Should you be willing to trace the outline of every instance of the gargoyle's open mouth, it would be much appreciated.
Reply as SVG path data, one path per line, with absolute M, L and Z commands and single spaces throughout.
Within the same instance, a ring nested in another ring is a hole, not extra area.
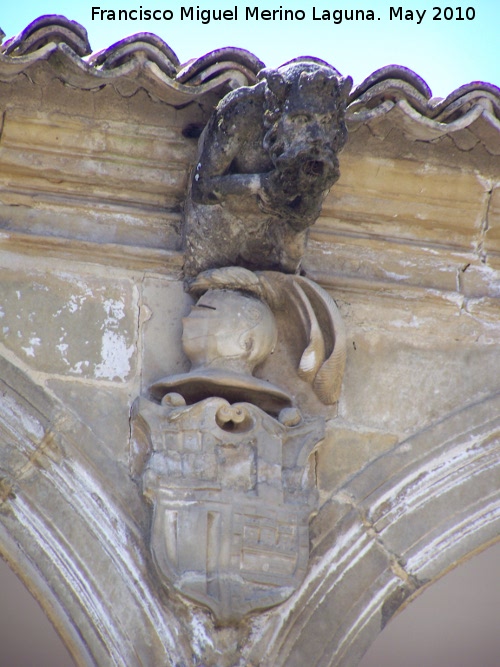
M 317 160 L 308 160 L 303 163 L 302 170 L 305 175 L 313 177 L 318 177 L 322 176 L 325 168 L 324 162 Z

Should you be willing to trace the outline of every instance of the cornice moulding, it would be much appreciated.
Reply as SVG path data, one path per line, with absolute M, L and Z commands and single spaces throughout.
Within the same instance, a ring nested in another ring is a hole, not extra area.
M 201 130 L 214 104 L 231 88 L 254 83 L 264 63 L 247 51 L 229 46 L 183 64 L 163 40 L 146 32 L 132 36 L 92 55 L 85 28 L 62 17 L 46 15 L 0 46 L 0 79 L 9 83 L 18 96 L 7 97 L 0 121 L 0 164 L 2 247 L 29 255 L 35 247 L 50 257 L 76 257 L 81 253 L 93 263 L 178 275 L 181 268 L 180 240 L 181 206 L 197 143 L 188 129 Z M 403 290 L 440 290 L 472 298 L 497 297 L 500 250 L 498 243 L 499 180 L 495 159 L 500 152 L 500 88 L 478 81 L 461 87 L 443 99 L 432 98 L 430 88 L 415 72 L 393 64 L 376 71 L 352 91 L 346 116 L 351 138 L 341 158 L 342 178 L 325 200 L 321 216 L 312 229 L 304 268 L 325 286 L 393 293 Z M 116 93 L 127 99 L 141 89 L 147 91 L 143 98 L 117 105 Z M 41 104 L 23 106 L 23 99 L 35 88 Z M 24 71 L 31 76 L 17 85 Z M 68 85 L 84 92 L 72 94 Z M 352 259 L 364 257 L 361 267 Z M 453 150 L 460 149 L 463 161 Z
M 129 96 L 141 87 L 161 101 L 180 107 L 213 92 L 221 96 L 228 90 L 255 83 L 257 74 L 265 64 L 247 50 L 230 47 L 220 49 L 181 65 L 172 49 L 160 38 L 149 33 L 140 33 L 127 38 L 97 53 L 92 53 L 85 28 L 61 16 L 41 16 L 17 36 L 8 40 L 0 49 L 0 80 L 8 81 L 42 62 L 47 63 L 58 77 L 67 84 L 83 90 L 95 90 L 110 84 L 122 95 Z M 460 87 L 445 98 L 432 98 L 431 91 L 423 79 L 409 69 L 395 64 L 376 70 L 352 91 L 347 119 L 351 133 L 365 123 L 380 135 L 380 121 L 387 119 L 392 125 L 396 122 L 411 140 L 432 141 L 438 138 L 463 132 L 467 129 L 494 155 L 500 154 L 500 89 L 495 85 L 483 82 L 473 82 Z M 462 151 L 471 149 L 471 139 L 458 136 L 456 144 Z
M 180 279 L 182 269 L 183 257 L 181 252 L 139 247 L 108 243 L 93 243 L 76 240 L 9 232 L 0 232 L 0 250 L 11 253 L 34 257 L 39 261 L 41 258 L 62 260 L 73 263 L 91 264 L 99 266 L 109 266 L 124 270 L 147 272 L 154 274 L 173 275 Z

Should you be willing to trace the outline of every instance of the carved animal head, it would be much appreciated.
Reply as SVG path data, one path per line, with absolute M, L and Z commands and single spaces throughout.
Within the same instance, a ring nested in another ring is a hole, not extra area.
M 266 131 L 263 144 L 277 170 L 283 173 L 292 190 L 296 190 L 298 184 L 316 183 L 315 187 L 318 191 L 328 189 L 339 177 L 337 154 L 345 144 L 347 137 L 345 121 L 345 111 L 347 100 L 352 84 L 350 77 L 344 79 L 333 67 L 322 61 L 311 58 L 300 58 L 292 61 L 275 70 L 263 70 L 260 76 L 266 80 L 264 123 Z

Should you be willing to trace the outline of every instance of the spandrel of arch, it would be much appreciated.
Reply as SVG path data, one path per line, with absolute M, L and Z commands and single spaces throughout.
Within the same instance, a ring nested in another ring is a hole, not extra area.
M 362 470 L 322 509 L 312 524 L 313 551 L 308 576 L 300 591 L 275 612 L 268 614 L 265 633 L 249 651 L 249 659 L 262 666 L 301 666 L 306 655 L 309 665 L 344 667 L 356 665 L 367 648 L 402 603 L 453 565 L 498 537 L 500 530 L 500 393 L 463 408 L 407 440 Z M 84 455 L 93 435 L 17 368 L 1 360 L 0 434 L 1 503 L 0 508 L 0 551 L 37 598 L 62 637 L 77 664 L 122 665 L 132 667 L 151 660 L 190 665 L 192 659 L 171 601 L 165 605 L 150 578 L 140 527 L 110 487 L 103 472 Z
M 157 664 L 187 664 L 188 651 L 182 641 L 178 620 L 167 606 L 161 605 L 148 574 L 147 556 L 139 531 L 123 501 L 113 493 L 103 471 L 84 454 L 94 437 L 91 431 L 59 406 L 38 386 L 5 359 L 0 359 L 0 552 L 33 594 L 58 631 L 77 665 L 118 665 L 129 667 L 153 660 Z
M 407 440 L 366 467 L 322 508 L 312 525 L 313 545 L 309 574 L 300 592 L 281 608 L 279 621 L 270 629 L 265 641 L 271 647 L 263 664 L 290 667 L 306 664 L 316 667 L 355 667 L 372 642 L 403 603 L 454 565 L 497 539 L 500 532 L 500 393 L 478 403 L 468 405 Z

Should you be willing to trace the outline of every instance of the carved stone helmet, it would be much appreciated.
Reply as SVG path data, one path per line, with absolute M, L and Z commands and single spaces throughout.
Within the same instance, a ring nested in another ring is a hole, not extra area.
M 183 333 L 182 340 L 184 351 L 191 361 L 193 369 L 200 367 L 228 369 L 238 372 L 251 374 L 256 365 L 262 362 L 273 350 L 277 341 L 277 331 L 274 317 L 268 305 L 255 297 L 228 290 L 209 290 L 200 298 L 187 317 L 183 319 Z
M 253 403 L 270 412 L 276 412 L 291 404 L 291 398 L 285 391 L 252 375 L 253 369 L 271 354 L 277 342 L 277 330 L 273 313 L 267 304 L 255 297 L 236 291 L 221 289 L 207 291 L 193 307 L 188 316 L 183 319 L 183 348 L 192 365 L 191 371 L 160 380 L 151 387 L 153 395 L 161 399 L 165 393 L 175 391 L 181 394 L 189 404 L 211 396 L 219 396 L 233 402 L 245 401 Z

